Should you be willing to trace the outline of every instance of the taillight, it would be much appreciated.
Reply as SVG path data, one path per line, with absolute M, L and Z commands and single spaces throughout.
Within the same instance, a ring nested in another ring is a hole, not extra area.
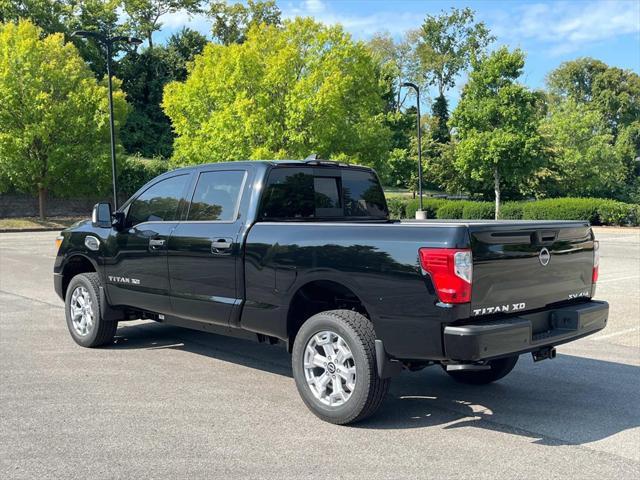
M 430 275 L 440 301 L 447 303 L 466 303 L 471 301 L 471 291 L 473 267 L 471 250 L 467 250 L 440 248 L 419 248 L 419 255 L 422 268 Z
M 594 241 L 594 257 L 592 275 L 592 283 L 594 284 L 597 282 L 599 274 L 599 262 L 600 258 L 599 249 L 599 243 L 598 241 Z

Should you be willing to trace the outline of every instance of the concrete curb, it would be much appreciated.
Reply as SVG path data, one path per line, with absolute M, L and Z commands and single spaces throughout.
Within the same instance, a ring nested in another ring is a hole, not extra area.
M 31 228 L 9 229 L 0 229 L 0 233 L 19 233 L 38 232 L 57 231 L 61 231 L 69 227 L 60 226 L 62 227 L 35 227 Z

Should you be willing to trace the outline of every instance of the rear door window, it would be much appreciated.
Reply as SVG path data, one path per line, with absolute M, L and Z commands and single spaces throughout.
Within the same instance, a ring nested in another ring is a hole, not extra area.
M 190 205 L 187 217 L 187 221 L 234 221 L 237 217 L 237 210 L 246 172 L 238 170 L 230 171 L 216 171 L 202 172 L 199 176 Z
M 345 169 L 342 173 L 342 182 L 344 201 L 345 216 L 350 217 L 365 217 L 386 218 L 388 214 L 384 193 L 378 180 L 371 172 Z
M 269 175 L 262 198 L 259 219 L 314 219 L 346 217 L 350 218 L 387 219 L 388 215 L 384 194 L 377 178 L 372 171 L 351 169 L 300 167 L 302 168 L 282 167 L 273 169 Z

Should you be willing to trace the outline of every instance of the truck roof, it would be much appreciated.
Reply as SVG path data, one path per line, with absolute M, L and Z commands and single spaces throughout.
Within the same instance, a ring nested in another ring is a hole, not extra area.
M 186 171 L 208 167 L 221 166 L 227 165 L 232 166 L 241 166 L 254 165 L 258 164 L 272 166 L 302 166 L 306 165 L 311 166 L 347 168 L 353 168 L 371 170 L 373 170 L 369 167 L 355 164 L 351 164 L 335 161 L 319 159 L 307 159 L 303 160 L 246 160 L 236 161 L 220 162 L 192 165 L 173 170 L 171 171 Z

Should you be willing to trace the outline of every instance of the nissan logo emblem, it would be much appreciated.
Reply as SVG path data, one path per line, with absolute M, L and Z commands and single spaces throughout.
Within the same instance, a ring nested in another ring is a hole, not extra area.
M 547 248 L 543 248 L 540 252 L 539 255 L 539 260 L 542 266 L 547 266 L 549 263 L 551 258 L 551 254 Z

